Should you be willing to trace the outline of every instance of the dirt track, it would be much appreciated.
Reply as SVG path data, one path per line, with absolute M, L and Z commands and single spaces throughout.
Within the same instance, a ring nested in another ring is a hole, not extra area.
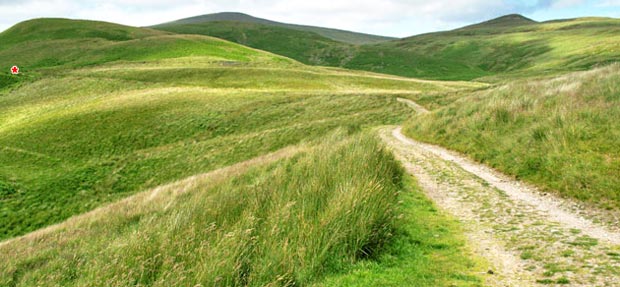
M 398 159 L 402 161 L 408 172 L 415 176 L 426 193 L 440 208 L 458 218 L 464 225 L 471 248 L 490 262 L 494 274 L 485 275 L 489 286 L 620 286 L 620 233 L 618 228 L 593 222 L 590 218 L 597 218 L 595 211 L 577 210 L 574 203 L 540 192 L 535 188 L 514 180 L 496 171 L 443 148 L 414 141 L 402 135 L 400 127 L 380 129 L 380 136 L 391 148 Z

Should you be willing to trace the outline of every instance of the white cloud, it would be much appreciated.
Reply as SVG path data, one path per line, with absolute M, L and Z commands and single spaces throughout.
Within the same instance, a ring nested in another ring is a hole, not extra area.
M 168 0 L 108 0 L 81 1 L 75 0 L 53 0 L 49 1 L 33 0 L 0 0 L 0 31 L 20 21 L 38 17 L 60 17 L 99 20 L 137 26 L 146 26 L 192 16 L 223 11 L 237 11 L 277 21 L 330 27 L 379 34 L 398 36 L 407 36 L 418 33 L 452 28 L 511 13 L 528 13 L 541 9 L 549 9 L 562 8 L 582 4 L 583 0 L 530 0 L 520 1 L 498 0 L 384 0 L 380 1 L 372 0 L 207 0 L 172 1 Z M 618 4 L 618 0 L 601 0 L 607 5 Z
M 620 0 L 603 0 L 605 1 L 600 1 L 600 3 L 598 5 L 601 7 L 620 7 Z

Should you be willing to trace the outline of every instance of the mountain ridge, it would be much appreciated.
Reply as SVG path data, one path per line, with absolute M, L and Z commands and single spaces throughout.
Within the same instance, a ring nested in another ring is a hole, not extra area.
M 208 14 L 190 17 L 151 26 L 149 28 L 159 28 L 171 25 L 196 24 L 201 24 L 211 22 L 234 22 L 251 23 L 281 27 L 293 29 L 301 31 L 313 32 L 330 39 L 345 43 L 357 45 L 378 43 L 396 39 L 397 38 L 350 31 L 346 30 L 314 26 L 286 23 L 255 17 L 244 13 L 236 12 L 219 12 L 221 13 Z

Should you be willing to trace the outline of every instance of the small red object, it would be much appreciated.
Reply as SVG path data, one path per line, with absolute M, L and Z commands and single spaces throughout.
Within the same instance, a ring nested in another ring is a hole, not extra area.
M 11 69 L 11 73 L 15 75 L 18 74 L 19 74 L 19 68 L 17 66 L 13 66 Z

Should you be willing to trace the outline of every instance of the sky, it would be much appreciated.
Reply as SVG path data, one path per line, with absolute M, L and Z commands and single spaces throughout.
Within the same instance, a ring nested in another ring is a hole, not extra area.
M 496 0 L 313 0 L 178 0 L 97 0 L 87 1 L 65 0 L 0 0 L 0 32 L 22 21 L 34 18 L 49 17 L 57 17 L 79 19 L 100 20 L 134 26 L 147 26 L 193 16 L 221 12 L 241 12 L 259 17 L 282 22 L 335 28 L 388 36 L 404 37 L 429 32 L 453 29 L 508 14 L 518 13 L 538 21 L 589 16 L 603 16 L 620 18 L 620 0 L 526 0 L 518 1 Z

